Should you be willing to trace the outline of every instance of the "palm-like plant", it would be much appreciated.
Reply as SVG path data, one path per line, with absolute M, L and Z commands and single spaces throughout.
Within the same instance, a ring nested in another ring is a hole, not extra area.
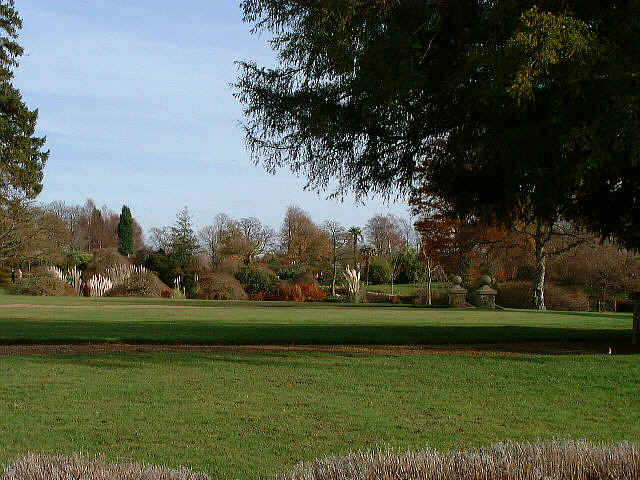
M 374 255 L 375 251 L 372 247 L 368 245 L 364 245 L 364 246 L 360 248 L 360 254 L 365 261 L 366 271 L 366 285 L 370 284 L 369 283 L 369 267 L 371 259 Z

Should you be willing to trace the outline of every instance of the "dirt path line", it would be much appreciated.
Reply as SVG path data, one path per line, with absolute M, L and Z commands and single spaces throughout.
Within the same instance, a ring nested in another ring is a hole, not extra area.
M 230 346 L 190 345 L 139 345 L 115 343 L 97 343 L 95 344 L 53 344 L 19 345 L 0 345 L 0 356 L 45 355 L 75 355 L 127 354 L 150 353 L 171 353 L 252 354 L 317 353 L 375 355 L 464 355 L 487 356 L 535 354 L 553 355 L 608 354 L 608 346 L 587 344 L 561 345 L 550 343 L 507 344 L 467 345 L 393 346 L 310 345 L 291 346 L 285 345 L 252 345 Z M 613 353 L 617 354 L 640 353 L 640 349 L 623 348 Z
M 219 306 L 199 306 L 177 305 L 165 305 L 143 304 L 92 304 L 88 303 L 85 305 L 55 305 L 33 304 L 1 304 L 0 309 L 4 308 L 25 309 L 200 309 L 227 308 L 223 305 Z

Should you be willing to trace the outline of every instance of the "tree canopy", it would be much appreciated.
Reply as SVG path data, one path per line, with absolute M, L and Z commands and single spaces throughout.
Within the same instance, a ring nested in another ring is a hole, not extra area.
M 35 136 L 38 111 L 29 109 L 23 101 L 20 91 L 12 85 L 14 68 L 18 66 L 20 58 L 23 54 L 23 48 L 17 43 L 19 31 L 22 27 L 22 21 L 15 8 L 14 0 L 0 0 L 0 200 L 4 206 L 9 201 L 35 198 L 42 189 L 43 169 L 50 152 L 43 150 L 46 138 Z
M 324 189 L 337 181 L 336 195 L 350 189 L 360 196 L 371 192 L 402 193 L 418 188 L 423 194 L 441 199 L 453 214 L 509 224 L 515 221 L 534 221 L 552 224 L 559 218 L 580 222 L 601 236 L 614 237 L 627 247 L 640 248 L 640 33 L 640 1 L 550 0 L 543 3 L 530 0 L 487 1 L 483 0 L 327 0 L 243 0 L 244 19 L 257 31 L 271 34 L 279 65 L 273 69 L 242 61 L 236 94 L 245 107 L 247 143 L 255 161 L 274 171 L 283 166 L 307 176 L 309 188 Z

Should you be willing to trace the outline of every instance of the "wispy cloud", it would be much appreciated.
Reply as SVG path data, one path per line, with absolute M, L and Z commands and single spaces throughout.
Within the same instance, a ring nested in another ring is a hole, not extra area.
M 53 2 L 23 0 L 17 5 L 25 23 L 22 39 L 27 53 L 15 77 L 29 104 L 40 108 L 39 128 L 47 137 L 53 155 L 47 167 L 43 200 L 83 201 L 88 195 L 117 209 L 123 201 L 131 205 L 146 227 L 172 222 L 174 212 L 186 203 L 195 212 L 197 224 L 207 222 L 220 210 L 235 216 L 260 216 L 272 224 L 278 223 L 287 204 L 298 203 L 320 220 L 330 216 L 347 223 L 360 223 L 377 210 L 407 211 L 404 205 L 388 207 L 379 201 L 370 201 L 367 207 L 358 206 L 349 198 L 344 205 L 301 190 L 304 182 L 285 172 L 273 177 L 249 163 L 238 124 L 242 113 L 229 85 L 235 79 L 234 60 L 251 58 L 263 63 L 272 63 L 272 55 L 263 40 L 252 38 L 242 21 L 236 2 L 200 0 L 171 4 L 148 0 L 57 0 Z

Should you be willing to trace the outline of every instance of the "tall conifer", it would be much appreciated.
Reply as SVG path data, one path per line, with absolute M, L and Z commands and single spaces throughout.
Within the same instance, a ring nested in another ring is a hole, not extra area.
M 119 252 L 128 256 L 134 253 L 135 242 L 132 216 L 129 207 L 123 205 L 117 230 L 119 242 Z

